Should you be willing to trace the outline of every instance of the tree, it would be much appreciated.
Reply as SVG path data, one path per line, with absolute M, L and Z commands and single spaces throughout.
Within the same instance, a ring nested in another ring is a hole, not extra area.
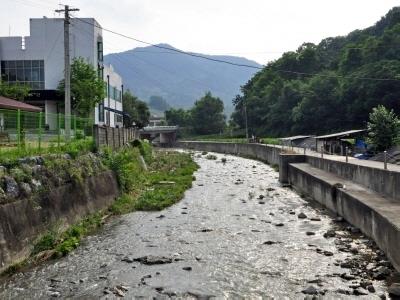
M 135 96 L 128 90 L 124 92 L 123 97 L 124 127 L 131 127 L 135 122 L 135 125 L 141 128 L 146 126 L 149 122 L 150 114 L 149 108 L 145 102 L 140 100 Z
M 312 134 L 327 133 L 343 130 L 365 127 L 372 108 L 383 105 L 389 109 L 393 109 L 395 114 L 400 114 L 400 107 L 398 103 L 400 95 L 400 50 L 398 46 L 400 42 L 400 7 L 395 7 L 375 25 L 363 30 L 357 30 L 344 37 L 326 38 L 317 45 L 305 43 L 295 51 L 285 53 L 278 59 L 267 64 L 265 68 L 254 75 L 241 89 L 241 93 L 234 99 L 235 110 L 231 117 L 237 128 L 245 129 L 244 107 L 246 108 L 249 131 L 258 135 L 284 136 L 308 133 Z
M 149 106 L 154 109 L 160 111 L 165 111 L 169 109 L 170 107 L 166 100 L 160 96 L 151 96 L 149 102 Z
M 5 83 L 0 81 L 0 95 L 9 98 L 17 100 L 22 101 L 29 95 L 30 88 L 27 86 L 22 84 L 16 83 Z
M 177 109 L 172 108 L 166 111 L 165 112 L 165 117 L 168 125 L 177 125 L 181 127 L 190 127 L 192 123 L 191 120 L 191 116 L 190 111 L 185 110 L 181 108 Z
M 79 57 L 74 59 L 71 65 L 71 106 L 73 111 L 78 115 L 84 117 L 88 117 L 91 111 L 94 109 L 95 105 L 104 100 L 105 96 L 105 84 L 101 78 L 99 78 L 95 69 L 91 64 L 85 62 L 83 58 Z M 59 91 L 64 92 L 65 84 L 64 80 L 61 80 L 58 87 Z
M 382 151 L 387 150 L 394 145 L 396 141 L 399 137 L 400 129 L 400 120 L 393 110 L 389 110 L 382 105 L 378 105 L 380 106 L 373 108 L 373 109 L 369 116 L 368 129 L 368 138 L 369 142 L 376 146 L 377 151 Z
M 223 113 L 224 107 L 222 100 L 216 97 L 213 97 L 211 93 L 207 92 L 202 98 L 195 102 L 194 106 L 191 111 L 192 121 L 193 128 L 195 133 L 200 134 L 209 134 L 218 133 L 224 130 L 225 125 L 225 117 Z

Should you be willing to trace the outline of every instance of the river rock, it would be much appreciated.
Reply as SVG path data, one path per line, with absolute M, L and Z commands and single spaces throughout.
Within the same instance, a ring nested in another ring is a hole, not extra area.
M 375 289 L 373 285 L 369 285 L 368 284 L 367 289 L 370 293 L 375 293 L 376 290 Z
M 381 266 L 377 268 L 376 268 L 373 274 L 373 278 L 377 280 L 383 280 L 388 276 L 390 275 L 390 271 L 387 267 Z
M 20 190 L 23 196 L 28 197 L 32 194 L 32 190 L 29 184 L 24 182 L 23 182 L 21 183 L 20 184 Z
M 31 184 L 33 191 L 38 191 L 42 185 L 40 181 L 35 179 L 32 179 L 31 182 Z
M 345 273 L 340 276 L 340 277 L 346 280 L 351 280 L 355 279 L 355 276 L 347 273 Z
M 120 260 L 128 263 L 132 263 L 136 260 L 135 259 L 127 256 L 123 258 Z
M 370 293 L 368 291 L 361 287 L 360 287 L 358 288 L 357 288 L 353 291 L 354 295 L 360 295 L 358 296 L 367 295 Z
M 311 285 L 306 288 L 307 289 L 302 290 L 302 293 L 308 295 L 316 295 L 318 294 L 318 290 L 313 286 Z
M 271 245 L 280 243 L 281 242 L 271 241 L 266 241 L 262 244 L 265 245 Z
M 321 221 L 321 218 L 317 217 L 313 217 L 309 219 L 312 221 Z
M 306 219 L 307 217 L 308 216 L 304 213 L 302 212 L 298 214 L 298 218 L 301 219 Z
M 162 256 L 158 256 L 148 255 L 149 256 L 145 256 L 133 259 L 133 261 L 136 261 L 146 265 L 168 264 L 171 263 L 172 263 L 172 258 Z
M 388 290 L 389 294 L 393 296 L 400 297 L 400 283 L 395 283 L 391 284 L 391 285 Z
M 335 230 L 328 230 L 327 232 L 322 235 L 326 238 L 328 238 L 335 237 L 336 235 L 336 234 Z
M 7 196 L 11 198 L 16 198 L 18 197 L 20 193 L 17 182 L 16 183 L 15 179 L 9 176 L 4 176 L 3 178 L 5 186 L 5 191 Z

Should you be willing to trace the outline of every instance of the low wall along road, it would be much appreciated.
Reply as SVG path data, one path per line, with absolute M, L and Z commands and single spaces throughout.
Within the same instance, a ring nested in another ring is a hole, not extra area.
M 181 148 L 232 154 L 247 157 L 263 161 L 269 164 L 279 166 L 279 178 L 282 183 L 289 184 L 301 193 L 311 197 L 339 215 L 345 218 L 349 223 L 358 228 L 366 235 L 374 239 L 377 244 L 386 254 L 397 270 L 400 270 L 400 208 L 400 171 L 398 166 L 393 166 L 386 170 L 374 162 L 360 162 L 353 159 L 347 163 L 336 157 L 325 155 L 324 158 L 312 155 L 282 153 L 282 147 L 271 145 L 213 142 L 183 141 L 176 144 Z

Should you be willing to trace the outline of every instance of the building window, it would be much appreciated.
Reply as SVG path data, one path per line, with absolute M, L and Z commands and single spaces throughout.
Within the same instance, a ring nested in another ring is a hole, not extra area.
M 104 78 L 104 67 L 102 67 L 99 63 L 98 65 L 98 75 L 99 79 L 103 80 Z
M 103 43 L 102 41 L 98 41 L 97 44 L 97 48 L 98 60 L 99 62 L 103 62 Z
M 99 111 L 99 122 L 104 122 L 104 103 L 102 103 L 104 102 L 100 103 L 98 107 Z
M 24 84 L 28 86 L 33 90 L 43 90 L 45 85 L 44 62 L 43 60 L 11 60 L 9 61 L 1 61 L 1 77 L 2 81 L 10 83 L 19 83 Z
M 118 114 L 114 114 L 114 122 L 117 123 L 121 123 L 123 122 L 123 118 L 122 115 Z

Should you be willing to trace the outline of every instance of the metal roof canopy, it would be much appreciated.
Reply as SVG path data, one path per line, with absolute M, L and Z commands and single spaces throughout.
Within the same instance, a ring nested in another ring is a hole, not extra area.
M 40 112 L 43 110 L 39 107 L 34 106 L 26 103 L 1 96 L 0 97 L 0 109 L 6 109 L 19 110 L 33 112 Z
M 366 129 L 362 129 L 360 130 L 353 130 L 342 132 L 332 134 L 328 135 L 318 136 L 314 138 L 318 139 L 325 139 L 338 138 L 349 137 L 354 134 L 368 131 Z
M 298 135 L 300 136 L 295 136 L 282 138 L 278 138 L 282 141 L 293 141 L 295 140 L 309 138 L 314 137 L 316 136 L 306 136 Z

